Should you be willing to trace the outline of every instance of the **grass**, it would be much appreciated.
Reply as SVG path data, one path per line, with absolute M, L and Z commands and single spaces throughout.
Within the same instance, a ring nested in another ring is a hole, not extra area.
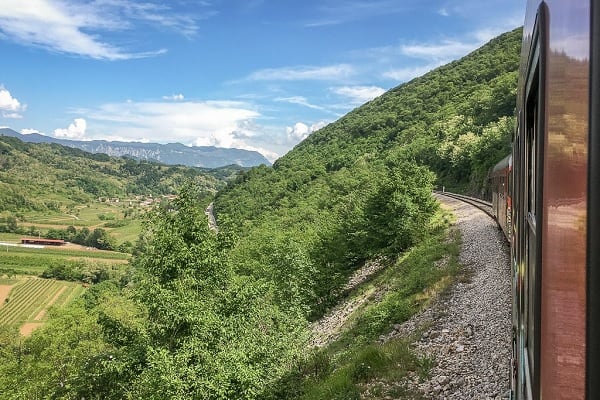
M 127 225 L 121 227 L 115 228 L 107 228 L 111 235 L 113 235 L 117 241 L 117 243 L 122 243 L 128 241 L 134 243 L 138 238 L 142 229 L 142 221 L 138 219 L 131 220 Z
M 7 242 L 18 243 L 23 235 L 11 233 L 6 233 L 2 232 L 1 234 L 0 232 L 0 242 Z M 2 246 L 0 244 L 0 250 Z
M 127 262 L 129 255 L 122 253 L 98 250 L 84 250 L 66 249 L 62 247 L 56 248 L 47 246 L 41 249 L 25 247 L 5 246 L 0 245 L 0 273 L 5 272 L 11 272 L 15 274 L 28 274 L 39 275 L 47 268 L 58 263 L 81 261 L 85 263 L 116 264 L 123 264 Z
M 404 322 L 448 288 L 459 274 L 458 256 L 460 241 L 457 231 L 450 228 L 454 218 L 447 212 L 441 209 L 431 220 L 429 228 L 430 234 L 424 241 L 401 256 L 375 277 L 357 288 L 348 296 L 348 300 L 363 299 L 359 306 L 347 320 L 338 339 L 323 348 L 315 349 L 300 362 L 295 370 L 281 382 L 281 392 L 277 394 L 280 398 L 297 398 L 305 400 L 330 399 L 375 399 L 396 398 L 417 399 L 422 398 L 407 385 L 408 379 L 426 378 L 433 363 L 431 359 L 414 353 L 409 344 L 415 338 L 409 337 L 398 337 L 383 342 L 378 338 L 391 332 L 393 325 Z

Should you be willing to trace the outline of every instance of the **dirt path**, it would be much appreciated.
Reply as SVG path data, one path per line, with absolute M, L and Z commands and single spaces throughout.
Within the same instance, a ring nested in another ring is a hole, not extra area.
M 36 329 L 42 326 L 44 324 L 41 322 L 30 322 L 24 324 L 20 327 L 19 331 L 22 336 L 29 336 Z
M 369 299 L 380 294 L 385 289 L 377 288 L 372 290 L 367 291 L 358 297 L 349 299 L 341 303 L 332 310 L 326 315 L 311 325 L 311 336 L 310 347 L 320 347 L 324 346 L 338 338 L 344 325 L 355 310 L 356 310 Z M 384 259 L 379 259 L 367 263 L 355 272 L 344 287 L 342 292 L 349 292 L 360 285 L 386 266 Z
M 0 285 L 0 308 L 2 308 L 5 303 L 6 298 L 7 299 L 10 292 L 15 285 L 14 284 L 12 285 Z
M 207 215 L 209 228 L 215 232 L 218 233 L 219 230 L 218 227 L 215 216 L 214 215 L 214 204 L 212 201 L 208 206 L 205 211 L 205 215 Z

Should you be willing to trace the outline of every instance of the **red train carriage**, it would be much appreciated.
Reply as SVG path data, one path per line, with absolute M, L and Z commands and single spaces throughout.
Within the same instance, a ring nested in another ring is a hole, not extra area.
M 510 238 L 511 224 L 511 217 L 512 203 L 509 191 L 510 183 L 510 178 L 512 170 L 512 155 L 509 155 L 502 160 L 495 166 L 490 174 L 490 179 L 489 179 L 492 192 L 492 208 L 493 214 L 507 238 Z
M 512 221 L 513 315 L 514 352 L 512 388 L 515 399 L 600 399 L 600 171 L 600 0 L 529 0 L 524 27 L 517 105 L 518 123 L 513 140 Z

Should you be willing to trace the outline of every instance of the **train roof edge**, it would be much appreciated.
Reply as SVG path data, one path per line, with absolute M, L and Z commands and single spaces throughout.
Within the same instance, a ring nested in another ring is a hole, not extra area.
M 512 168 L 512 154 L 510 154 L 504 158 L 494 166 L 492 172 L 495 172 L 503 169 L 507 167 Z

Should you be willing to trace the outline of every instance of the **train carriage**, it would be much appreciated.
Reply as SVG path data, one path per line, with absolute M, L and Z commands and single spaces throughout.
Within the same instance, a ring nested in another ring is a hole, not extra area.
M 600 0 L 532 0 L 528 3 L 524 27 L 517 105 L 517 126 L 513 139 L 513 176 L 510 193 L 512 198 L 511 256 L 513 275 L 513 363 L 512 394 L 515 399 L 600 399 L 600 211 L 600 112 Z
M 495 218 L 505 235 L 510 239 L 511 229 L 511 220 L 512 200 L 509 192 L 510 184 L 510 179 L 512 171 L 512 155 L 508 155 L 494 167 L 489 176 L 489 183 L 492 193 L 492 212 Z

